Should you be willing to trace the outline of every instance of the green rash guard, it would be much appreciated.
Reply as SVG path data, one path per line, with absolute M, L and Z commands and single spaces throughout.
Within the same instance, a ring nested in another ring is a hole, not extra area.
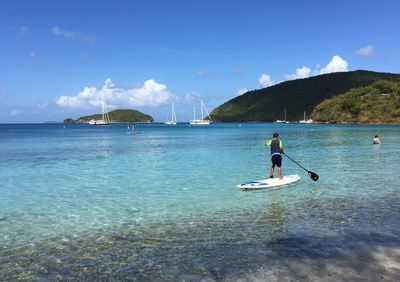
M 270 146 L 271 148 L 271 156 L 276 155 L 280 155 L 282 151 L 283 147 L 283 144 L 281 140 L 275 140 L 273 139 L 266 142 L 265 146 Z

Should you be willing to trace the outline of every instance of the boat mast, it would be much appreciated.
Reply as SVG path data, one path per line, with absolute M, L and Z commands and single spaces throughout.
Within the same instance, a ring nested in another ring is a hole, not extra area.
M 201 120 L 205 119 L 203 117 L 203 102 L 201 99 Z
M 172 103 L 172 121 L 175 122 L 176 122 L 176 115 L 174 105 L 174 103 Z
M 211 117 L 208 111 L 207 110 L 206 106 L 203 104 L 204 109 L 206 113 L 209 118 L 210 121 L 212 121 Z
M 104 120 L 104 92 L 101 92 L 101 119 Z
M 104 100 L 104 93 L 102 90 L 102 120 L 106 121 L 108 124 L 110 121 L 108 113 L 108 110 L 106 104 Z
M 104 93 L 102 90 L 102 120 L 105 120 L 105 114 L 104 99 Z

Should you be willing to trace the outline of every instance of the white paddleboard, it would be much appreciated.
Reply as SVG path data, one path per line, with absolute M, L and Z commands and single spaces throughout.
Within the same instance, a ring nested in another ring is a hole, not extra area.
M 268 189 L 275 188 L 286 185 L 296 182 L 300 180 L 300 176 L 298 175 L 287 175 L 289 176 L 284 176 L 283 179 L 275 178 L 269 178 L 262 180 L 257 181 L 253 181 L 237 185 L 237 187 L 246 190 Z

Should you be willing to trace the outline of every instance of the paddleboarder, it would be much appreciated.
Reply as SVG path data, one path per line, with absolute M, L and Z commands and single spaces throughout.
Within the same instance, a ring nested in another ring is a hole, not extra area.
M 276 165 L 278 168 L 278 174 L 280 179 L 283 179 L 282 162 L 283 146 L 282 142 L 279 138 L 279 134 L 275 132 L 274 134 L 273 132 L 273 136 L 272 140 L 266 140 L 265 145 L 266 146 L 270 147 L 271 151 L 271 161 L 272 163 L 270 171 L 270 178 L 274 178 L 274 169 Z

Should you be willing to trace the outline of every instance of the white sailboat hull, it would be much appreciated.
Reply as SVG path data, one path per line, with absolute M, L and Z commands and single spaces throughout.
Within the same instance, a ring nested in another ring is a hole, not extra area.
M 210 121 L 208 120 L 190 120 L 190 125 L 209 125 L 210 123 Z
M 98 126 L 105 125 L 110 125 L 110 123 L 108 121 L 104 120 L 96 120 L 96 122 L 92 125 L 100 125 Z
M 284 110 L 284 120 L 280 120 L 278 119 L 273 123 L 288 123 L 290 122 L 286 120 L 286 107 Z
M 304 112 L 304 119 L 299 121 L 299 123 L 308 124 L 313 123 L 313 120 L 311 119 L 306 119 L 306 112 Z
M 300 120 L 299 123 L 308 124 L 313 123 L 313 120 L 311 119 L 307 120 Z

